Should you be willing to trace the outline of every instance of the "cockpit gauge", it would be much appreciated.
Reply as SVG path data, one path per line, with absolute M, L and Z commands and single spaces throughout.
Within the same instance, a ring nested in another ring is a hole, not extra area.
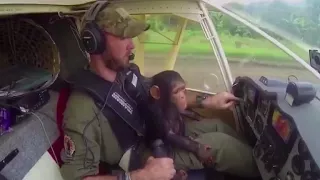
M 292 158 L 291 165 L 292 169 L 295 174 L 298 175 L 302 175 L 305 170 L 305 163 L 302 157 L 298 155 L 296 155 Z

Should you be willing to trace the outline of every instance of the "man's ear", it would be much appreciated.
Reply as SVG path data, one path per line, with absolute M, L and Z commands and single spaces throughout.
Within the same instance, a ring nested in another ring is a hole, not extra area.
M 155 99 L 158 100 L 160 99 L 160 90 L 158 86 L 154 85 L 150 88 L 150 90 L 149 91 L 151 96 Z

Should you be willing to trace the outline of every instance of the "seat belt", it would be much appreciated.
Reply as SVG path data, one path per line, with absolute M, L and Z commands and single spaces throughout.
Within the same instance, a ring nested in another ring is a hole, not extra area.
M 96 104 L 99 109 L 103 108 L 102 113 L 108 120 L 112 129 L 115 134 L 122 149 L 125 151 L 133 145 L 137 140 L 137 136 L 145 136 L 145 127 L 140 118 L 136 102 L 123 90 L 123 85 L 117 82 L 110 82 L 105 80 L 99 76 L 88 70 L 84 69 L 78 72 L 78 76 L 73 76 L 71 80 L 73 88 L 87 92 L 94 100 Z M 119 117 L 124 121 L 119 121 Z M 125 134 L 122 132 L 126 132 Z M 103 109 L 104 104 L 105 106 Z

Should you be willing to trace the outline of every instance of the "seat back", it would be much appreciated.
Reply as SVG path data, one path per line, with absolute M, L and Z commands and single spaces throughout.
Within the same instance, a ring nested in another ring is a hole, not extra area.
M 64 147 L 64 132 L 62 126 L 63 128 L 64 111 L 65 111 L 68 100 L 71 93 L 71 90 L 69 86 L 64 86 L 64 87 L 60 89 L 57 103 L 56 112 L 56 118 L 58 129 L 60 134 L 58 138 L 52 145 L 53 152 L 51 149 L 51 147 L 48 151 L 49 153 L 59 166 L 60 168 L 63 164 L 63 161 L 62 161 L 60 153 Z M 100 175 L 104 175 L 107 174 L 107 171 L 104 166 L 100 164 L 99 169 L 99 173 Z M 57 161 L 54 157 L 54 155 L 55 153 L 57 157 Z
M 59 166 L 60 168 L 63 163 L 60 154 L 64 146 L 64 133 L 62 129 L 63 123 L 63 114 L 67 104 L 67 102 L 71 92 L 69 87 L 64 87 L 59 91 L 59 95 L 56 107 L 56 119 L 58 128 L 60 135 L 56 141 L 52 144 L 52 148 L 54 152 L 50 149 L 48 151 L 53 158 L 55 156 L 52 154 L 56 154 L 58 162 L 56 162 Z

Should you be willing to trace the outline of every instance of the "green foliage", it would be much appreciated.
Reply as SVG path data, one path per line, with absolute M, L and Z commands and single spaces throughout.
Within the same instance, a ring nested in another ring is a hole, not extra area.
M 289 62 L 293 62 L 292 58 L 283 52 L 278 48 L 268 41 L 264 39 L 254 39 L 249 37 L 233 36 L 229 34 L 219 34 L 220 39 L 227 57 L 233 59 L 241 60 L 260 61 L 274 61 Z M 186 30 L 183 39 L 184 40 L 180 48 L 179 55 L 207 55 L 214 56 L 212 48 L 208 40 L 204 36 L 202 31 L 198 31 Z M 146 44 L 145 49 L 146 53 L 158 53 L 160 54 L 169 53 L 171 45 L 161 44 Z M 285 41 L 283 41 L 284 44 L 295 52 L 301 57 L 306 60 L 308 59 L 308 53 L 296 46 Z M 156 35 L 156 33 L 149 33 L 150 41 L 155 42 L 161 42 L 163 37 Z M 168 31 L 164 35 L 171 37 L 176 33 Z
M 311 45 L 315 46 L 320 47 L 320 38 L 319 34 L 320 30 L 320 0 L 305 0 L 299 4 L 289 4 L 284 2 L 280 0 L 276 0 L 266 3 L 252 3 L 244 6 L 233 3 L 228 6 L 237 10 L 241 10 L 262 21 L 273 25 L 282 31 L 286 32 Z
M 311 45 L 320 47 L 320 0 L 305 0 L 306 4 L 303 6 L 300 4 L 293 6 L 277 0 L 271 2 L 259 3 L 252 3 L 244 6 L 236 3 L 228 5 L 232 8 L 239 10 L 270 24 L 284 32 L 288 33 Z M 293 62 L 292 58 L 287 55 L 264 38 L 237 21 L 225 15 L 220 12 L 212 11 L 210 15 L 216 27 L 225 52 L 228 58 L 274 61 Z M 180 54 L 208 54 L 213 55 L 211 46 L 204 36 L 199 23 L 189 21 L 185 30 L 183 39 L 183 43 L 180 49 Z M 152 15 L 147 20 L 153 30 L 164 33 L 167 37 L 175 37 L 174 33 L 179 21 L 179 17 L 171 15 Z M 269 29 L 260 28 L 285 45 L 301 57 L 307 61 L 308 59 L 308 53 L 296 45 L 289 42 L 282 35 Z M 147 52 L 158 53 L 166 53 L 170 51 L 171 45 L 147 44 L 145 48 Z M 163 42 L 163 37 L 152 32 L 147 32 L 147 41 L 156 42 Z

